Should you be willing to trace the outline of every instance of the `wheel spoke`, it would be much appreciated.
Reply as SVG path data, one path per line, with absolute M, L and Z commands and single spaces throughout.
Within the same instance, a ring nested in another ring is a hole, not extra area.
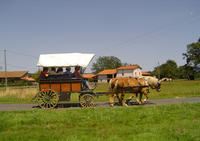
M 54 91 L 49 91 L 48 95 L 51 96 L 52 96 L 53 92 Z

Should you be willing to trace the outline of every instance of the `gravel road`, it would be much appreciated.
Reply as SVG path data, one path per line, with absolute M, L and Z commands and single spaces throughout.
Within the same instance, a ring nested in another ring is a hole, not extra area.
M 189 103 L 199 103 L 200 101 L 200 97 L 194 97 L 190 98 L 184 98 L 166 99 L 148 100 L 148 102 L 142 105 L 138 105 L 134 102 L 132 102 L 128 105 L 133 107 L 136 106 L 144 106 L 161 105 L 172 104 Z M 13 111 L 24 110 L 28 110 L 39 109 L 39 107 L 35 104 L 0 104 L 0 111 Z M 80 108 L 79 103 L 59 103 L 56 109 L 75 109 Z M 107 102 L 96 102 L 96 107 L 109 107 L 109 103 Z M 118 103 L 115 103 L 115 106 L 118 106 Z

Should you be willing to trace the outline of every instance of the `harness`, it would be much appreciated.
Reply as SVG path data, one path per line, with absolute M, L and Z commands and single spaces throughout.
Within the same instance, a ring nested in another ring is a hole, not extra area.
M 142 86 L 141 82 L 139 78 L 136 78 L 138 82 L 139 86 L 139 91 L 141 91 L 143 87 L 140 86 Z
M 138 78 L 136 78 L 138 82 L 139 86 L 141 86 L 142 85 L 140 79 Z
M 124 88 L 126 91 L 127 89 L 130 90 L 134 88 L 138 88 L 139 90 L 140 92 L 144 86 L 142 84 L 139 78 L 135 78 L 138 82 L 138 86 L 132 86 L 130 82 L 130 79 L 128 77 L 128 85 L 125 87 Z M 124 81 L 123 79 L 123 83 L 126 83 Z
M 122 78 L 121 77 L 122 84 L 123 82 L 123 87 L 119 89 L 121 90 L 119 91 L 123 91 L 132 92 L 134 88 L 137 88 L 139 92 L 145 87 L 149 87 L 147 85 L 143 84 L 141 80 L 138 78 L 134 78 L 133 82 L 131 84 L 131 80 L 132 79 L 128 78 L 128 81 L 126 81 Z M 118 84 L 119 80 L 116 80 L 114 87 L 114 89 L 113 90 L 117 92 L 118 90 Z M 135 84 L 134 86 L 135 82 L 134 84 L 135 79 L 138 83 L 138 86 L 136 82 L 136 86 Z M 124 85 L 125 83 L 126 85 L 127 86 Z

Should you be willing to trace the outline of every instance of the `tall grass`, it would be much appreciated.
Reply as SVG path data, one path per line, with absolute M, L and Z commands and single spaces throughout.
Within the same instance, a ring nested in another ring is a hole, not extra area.
M 31 101 L 34 97 L 38 91 L 38 88 L 34 87 L 15 87 L 11 88 L 13 87 L 9 87 L 6 89 L 0 89 L 0 102 L 1 104 L 6 103 L 31 103 Z

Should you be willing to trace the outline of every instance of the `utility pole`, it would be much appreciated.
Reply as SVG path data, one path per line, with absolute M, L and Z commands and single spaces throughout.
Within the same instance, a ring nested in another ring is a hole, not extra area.
M 4 49 L 4 58 L 5 72 L 5 87 L 7 91 L 7 68 L 6 55 L 6 49 Z
M 158 60 L 158 79 L 160 79 L 160 64 Z

